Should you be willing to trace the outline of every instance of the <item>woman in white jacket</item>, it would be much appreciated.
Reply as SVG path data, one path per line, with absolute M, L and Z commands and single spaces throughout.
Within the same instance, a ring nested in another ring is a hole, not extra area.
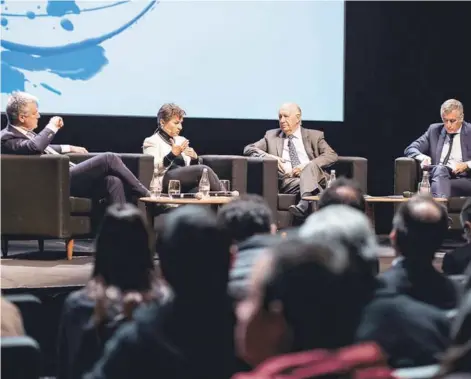
M 189 141 L 180 135 L 182 128 L 183 117 L 186 112 L 176 104 L 166 103 L 159 110 L 157 117 L 158 128 L 153 135 L 145 139 L 143 145 L 143 153 L 153 155 L 154 159 L 154 169 L 157 175 L 154 175 L 153 180 L 159 180 L 162 187 L 162 191 L 166 192 L 169 180 L 180 180 L 181 193 L 197 192 L 199 182 L 204 168 L 207 168 L 211 191 L 218 191 L 223 190 L 219 178 L 210 167 L 200 164 L 197 154 L 189 145 Z M 152 188 L 154 183 L 150 183 Z

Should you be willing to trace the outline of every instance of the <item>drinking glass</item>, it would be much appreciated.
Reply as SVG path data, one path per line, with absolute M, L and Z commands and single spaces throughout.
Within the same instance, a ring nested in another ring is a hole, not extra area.
M 230 181 L 228 180 L 220 180 L 220 182 L 222 189 L 220 190 L 228 192 L 231 190 L 230 187 Z
M 168 190 L 168 194 L 170 198 L 174 198 L 172 197 L 177 196 L 180 194 L 180 181 L 178 180 L 171 180 L 169 181 Z
M 151 196 L 153 198 L 158 198 L 161 196 L 162 190 L 162 185 L 159 180 L 155 180 L 154 184 L 153 182 L 150 188 Z

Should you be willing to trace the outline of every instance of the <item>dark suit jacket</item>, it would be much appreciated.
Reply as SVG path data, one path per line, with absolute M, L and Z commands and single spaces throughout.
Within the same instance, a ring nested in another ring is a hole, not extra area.
M 439 163 L 445 139 L 447 133 L 443 123 L 436 123 L 429 126 L 428 130 L 420 137 L 409 145 L 405 150 L 404 154 L 408 157 L 413 158 L 420 154 L 424 154 L 430 156 L 432 165 L 438 165 Z M 461 134 L 461 142 L 462 158 L 464 162 L 471 160 L 471 124 L 464 121 L 462 125 Z
M 459 247 L 452 251 L 445 254 L 443 259 L 442 266 L 442 270 L 445 274 L 450 275 L 460 275 L 464 273 L 471 261 L 471 244 L 466 244 L 466 245 Z
M 458 300 L 458 289 L 452 281 L 436 270 L 432 265 L 416 267 L 411 266 L 406 259 L 402 259 L 389 269 L 379 275 L 379 279 L 384 282 L 390 291 L 409 296 L 417 300 L 445 310 L 456 308 Z
M 59 153 L 61 153 L 61 149 L 60 145 L 51 145 L 50 143 L 56 134 L 48 128 L 45 128 L 34 137 L 35 138 L 30 139 L 17 130 L 9 124 L 5 129 L 1 130 L 0 134 L 1 140 L 1 153 L 4 154 L 29 155 L 38 155 L 43 154 L 45 149 L 49 146 Z
M 337 153 L 328 145 L 324 138 L 324 133 L 320 131 L 307 129 L 301 127 L 301 133 L 304 146 L 307 154 L 311 162 L 315 162 L 321 168 L 329 165 L 337 161 L 338 157 Z M 244 148 L 244 155 L 249 156 L 262 157 L 267 154 L 282 157 L 283 147 L 284 135 L 281 129 L 274 129 L 266 132 L 265 136 L 261 140 L 249 145 Z

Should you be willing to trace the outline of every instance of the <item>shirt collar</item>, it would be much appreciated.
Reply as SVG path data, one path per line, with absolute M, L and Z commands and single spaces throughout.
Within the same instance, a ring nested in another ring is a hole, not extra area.
M 28 136 L 28 133 L 29 131 L 21 127 L 16 126 L 12 125 L 11 125 L 14 129 L 26 136 Z
M 299 126 L 296 131 L 292 134 L 294 138 L 298 139 L 302 139 L 301 128 L 300 126 Z M 285 134 L 284 134 L 286 139 L 287 135 Z

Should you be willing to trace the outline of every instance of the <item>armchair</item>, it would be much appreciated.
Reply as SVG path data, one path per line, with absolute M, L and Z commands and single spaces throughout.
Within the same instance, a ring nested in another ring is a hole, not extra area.
M 291 205 L 295 205 L 298 200 L 298 196 L 291 194 L 282 194 L 278 193 L 278 177 L 277 164 L 276 160 L 268 158 L 259 158 L 249 157 L 248 161 L 247 192 L 259 194 L 265 198 L 277 219 L 277 224 L 279 229 L 290 227 L 293 221 L 292 216 L 288 210 Z M 350 178 L 355 179 L 366 193 L 367 189 L 367 159 L 360 157 L 339 157 L 338 161 L 326 168 L 328 170 L 335 169 L 338 176 L 344 176 Z
M 416 192 L 420 181 L 422 178 L 422 173 L 419 162 L 412 158 L 400 157 L 395 160 L 394 187 L 394 194 L 398 195 L 402 195 L 405 191 Z M 467 198 L 465 197 L 450 197 L 447 204 L 449 216 L 452 219 L 451 230 L 461 230 L 461 224 L 459 216 L 462 208 Z
M 200 157 L 200 163 L 211 167 L 221 180 L 230 180 L 231 184 L 231 190 L 237 190 L 240 194 L 247 193 L 247 161 L 245 157 L 233 155 L 204 155 Z
M 2 207 L 1 211 L 2 223 L 1 231 L 3 256 L 8 255 L 8 240 L 16 240 L 37 239 L 39 243 L 39 250 L 43 252 L 45 239 L 65 239 L 68 260 L 72 258 L 74 238 L 89 238 L 94 235 L 103 209 L 102 204 L 97 203 L 88 198 L 70 197 L 69 159 L 76 163 L 90 158 L 97 154 L 72 154 L 65 155 L 22 156 L 10 155 L 1 155 L 0 162 L 2 167 L 1 174 L 2 182 L 1 195 Z M 142 182 L 148 187 L 153 171 L 153 158 L 139 154 L 120 154 L 123 161 Z

